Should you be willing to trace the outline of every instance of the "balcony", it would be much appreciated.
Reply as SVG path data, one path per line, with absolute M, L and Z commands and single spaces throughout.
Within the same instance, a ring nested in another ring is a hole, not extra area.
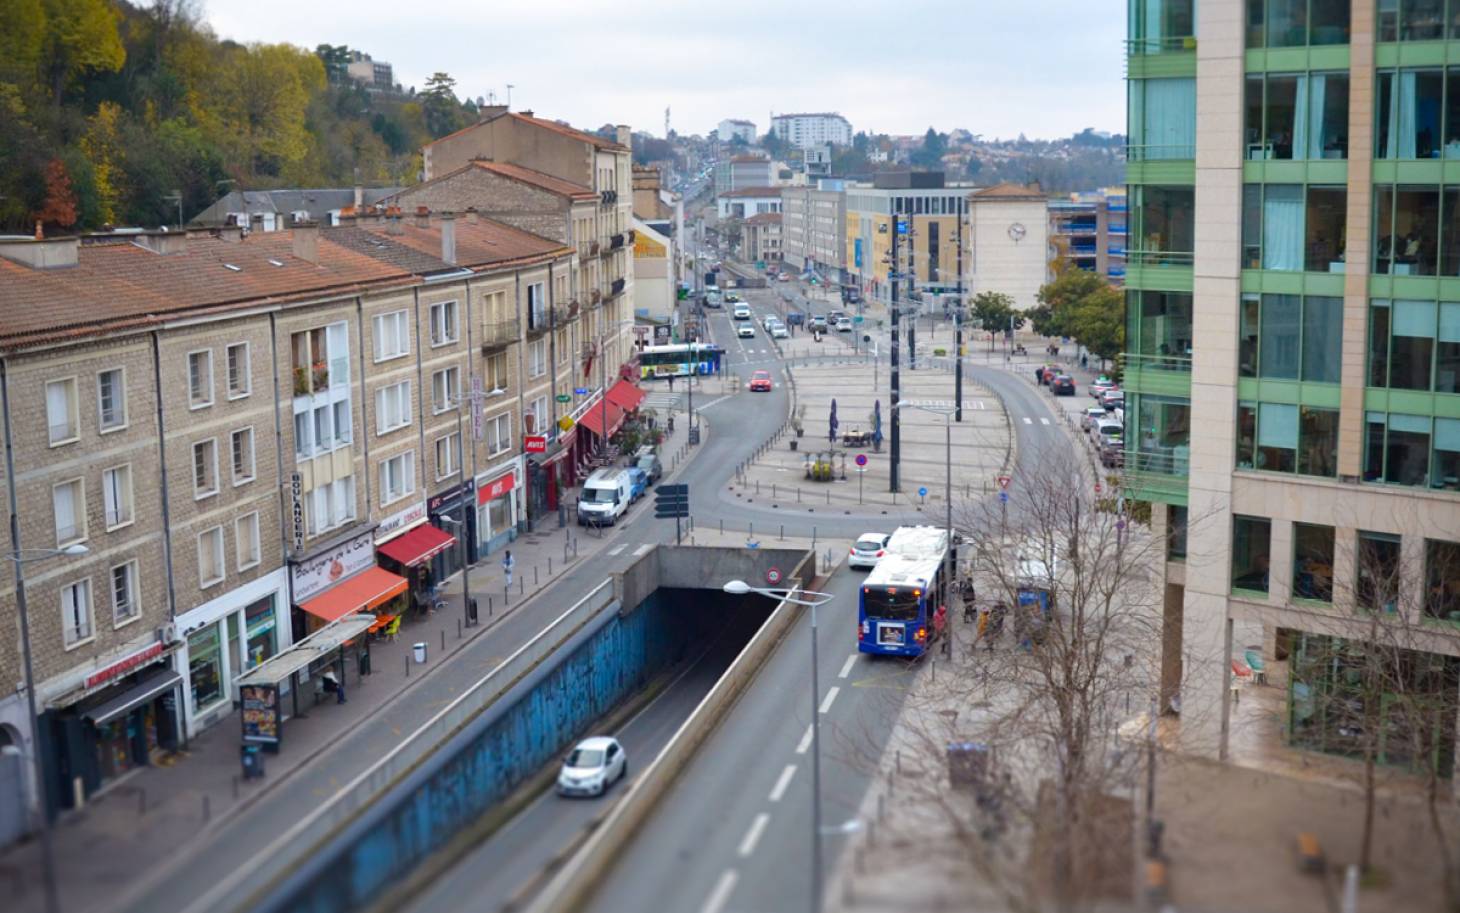
M 613 281 L 611 285 L 610 297 L 615 297 L 623 294 L 626 287 L 626 280 L 622 278 Z
M 593 305 L 597 305 L 602 302 L 603 295 L 601 291 L 597 289 L 593 289 L 590 294 L 590 301 Z
M 1128 56 L 1146 56 L 1160 54 L 1170 54 L 1184 52 L 1195 52 L 1197 45 L 1197 40 L 1195 36 L 1181 36 L 1177 37 L 1161 37 L 1130 39 L 1125 40 L 1126 51 Z
M 623 247 L 625 242 L 625 237 L 624 233 L 619 233 L 612 236 L 609 241 L 609 250 L 617 250 Z
M 580 313 L 580 309 L 577 301 L 568 301 L 553 305 L 551 312 L 555 325 L 560 327 L 578 318 Z
M 515 319 L 485 324 L 482 330 L 481 350 L 484 355 L 512 344 L 520 339 L 520 322 Z
M 1192 360 L 1189 353 L 1180 355 L 1123 353 L 1122 357 L 1123 369 L 1122 383 L 1129 392 L 1182 397 L 1190 396 L 1190 379 Z
M 605 208 L 618 204 L 618 194 L 616 190 L 605 190 L 601 192 L 601 206 Z
M 1147 451 L 1128 449 L 1125 454 L 1124 490 L 1127 496 L 1134 499 L 1182 505 L 1186 504 L 1188 496 L 1189 448 L 1186 444 L 1174 447 Z M 1127 440 L 1128 448 L 1136 447 L 1136 441 Z

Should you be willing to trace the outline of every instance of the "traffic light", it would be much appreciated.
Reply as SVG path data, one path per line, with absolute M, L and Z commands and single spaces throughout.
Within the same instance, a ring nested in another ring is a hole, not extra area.
M 689 496 L 687 484 L 659 485 L 655 492 L 655 517 L 667 519 L 687 518 L 689 514 Z

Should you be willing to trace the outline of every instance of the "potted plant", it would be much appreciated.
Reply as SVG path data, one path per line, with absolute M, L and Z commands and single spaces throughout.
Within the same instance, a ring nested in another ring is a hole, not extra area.
M 295 396 L 307 395 L 310 391 L 309 386 L 309 379 L 305 369 L 302 367 L 294 367 L 293 392 Z
M 323 361 L 318 361 L 312 367 L 313 390 L 318 390 L 323 389 L 328 386 L 329 380 L 329 371 L 327 363 Z

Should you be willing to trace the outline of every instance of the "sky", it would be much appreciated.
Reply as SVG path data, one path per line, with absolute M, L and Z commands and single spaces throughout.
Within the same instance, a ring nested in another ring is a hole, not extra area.
M 1124 133 L 1123 39 L 1125 35 L 1125 0 L 841 0 L 661 0 L 658 4 L 607 0 L 437 0 L 421 5 L 393 0 L 203 0 L 205 17 L 218 36 L 244 42 L 347 45 L 393 64 L 397 83 L 419 87 L 437 70 L 451 74 L 462 97 L 495 95 L 503 102 L 510 82 L 512 107 L 589 128 L 611 121 L 663 136 L 666 106 L 677 133 L 708 133 L 724 118 L 751 119 L 764 134 L 771 112 L 836 111 L 850 119 L 854 130 L 903 134 L 962 127 L 987 137 L 1056 138 L 1085 128 Z

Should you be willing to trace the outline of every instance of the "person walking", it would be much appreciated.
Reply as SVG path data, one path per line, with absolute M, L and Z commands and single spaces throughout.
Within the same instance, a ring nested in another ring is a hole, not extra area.
M 671 373 L 668 377 L 668 386 L 671 393 L 674 389 L 675 376 Z
M 949 641 L 947 629 L 947 614 L 946 605 L 940 604 L 934 615 L 934 628 L 935 636 L 941 643 L 941 651 L 945 656 L 949 655 Z
M 502 567 L 505 579 L 505 586 L 510 588 L 512 582 L 513 572 L 515 565 L 515 561 L 509 548 L 505 551 L 502 563 Z

